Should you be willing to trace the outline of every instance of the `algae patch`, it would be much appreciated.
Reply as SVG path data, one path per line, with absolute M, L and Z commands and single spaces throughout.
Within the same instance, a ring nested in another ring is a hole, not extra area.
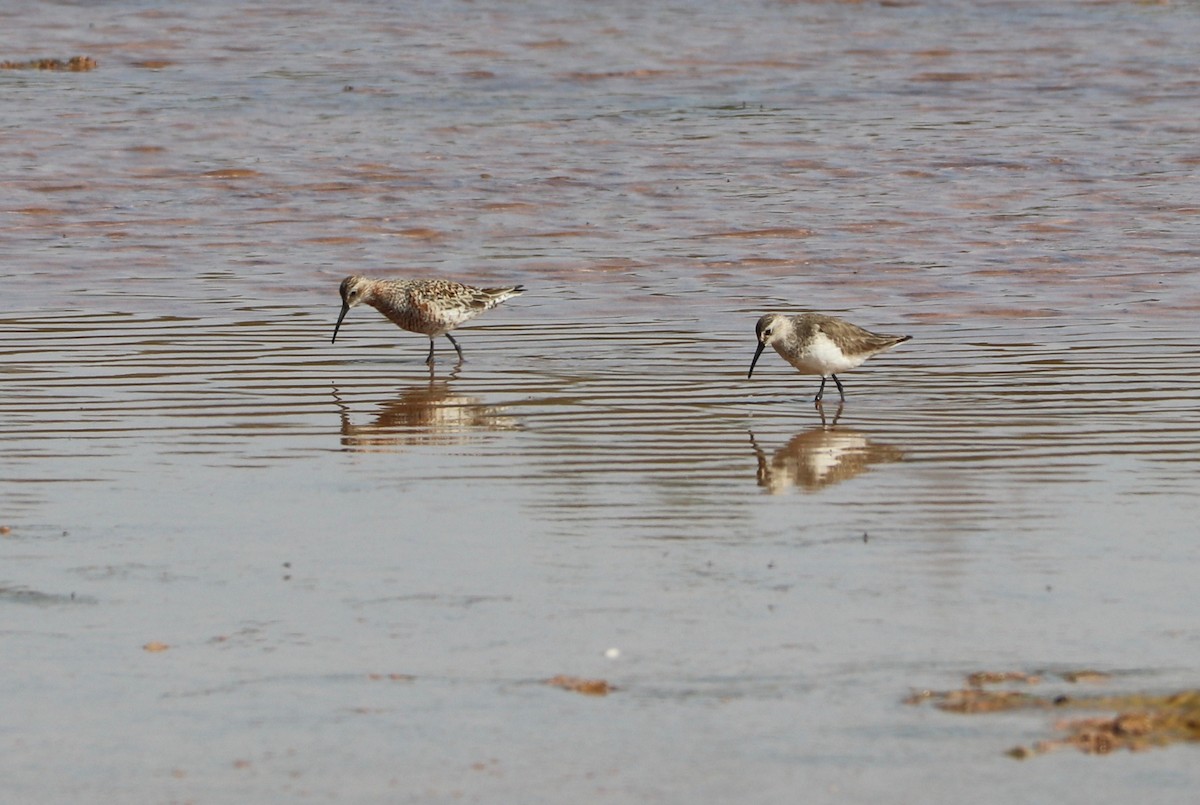
M 1036 742 L 1031 746 L 1017 746 L 1007 751 L 1011 757 L 1022 759 L 1064 748 L 1073 748 L 1089 754 L 1104 754 L 1123 749 L 1136 751 L 1178 743 L 1200 741 L 1200 690 L 1187 690 L 1161 695 L 1143 693 L 1082 695 L 1040 694 L 1027 689 L 1013 690 L 1011 686 L 1031 687 L 1040 684 L 1050 675 L 1070 684 L 1108 682 L 1109 675 L 1089 670 L 1050 674 L 1029 674 L 1022 672 L 981 672 L 968 675 L 964 689 L 914 692 L 905 702 L 914 705 L 927 701 L 943 711 L 967 714 L 1027 710 L 1110 711 L 1116 715 L 1064 718 L 1054 725 L 1061 736 Z M 1008 689 L 989 689 L 988 685 L 1009 685 Z
M 93 58 L 85 56 L 73 56 L 65 60 L 56 58 L 41 58 L 24 61 L 0 61 L 0 69 L 10 70 L 27 69 L 72 72 L 84 72 L 93 70 L 98 67 L 98 62 Z

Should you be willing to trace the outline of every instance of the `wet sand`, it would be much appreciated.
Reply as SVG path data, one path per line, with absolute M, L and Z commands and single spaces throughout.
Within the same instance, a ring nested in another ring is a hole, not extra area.
M 371 3 L 168 9 L 137 3 L 0 13 L 14 61 L 85 54 L 99 60 L 92 72 L 0 71 L 9 110 L 0 146 L 0 254 L 7 302 L 0 316 L 0 645 L 6 660 L 0 766 L 13 801 L 679 802 L 684 801 L 1190 801 L 1200 781 L 1192 746 L 1095 759 L 1063 752 L 1018 765 L 1003 752 L 1046 731 L 1044 714 L 970 718 L 904 704 L 913 689 L 950 689 L 971 671 L 1099 669 L 1113 692 L 1193 688 L 1200 646 L 1194 601 L 1200 455 L 1196 313 L 1200 306 L 1194 47 L 1200 24 L 1186 4 L 953 4 L 767 3 L 747 6 L 419 5 L 408 16 Z M 428 342 L 356 307 L 331 346 L 339 279 L 347 274 L 448 276 L 480 284 L 525 283 L 527 292 L 457 332 L 468 360 L 456 368 L 444 339 L 432 377 L 423 363 Z M 812 408 L 817 384 L 767 352 L 747 381 L 759 314 L 812 309 L 915 338 L 846 375 L 847 405 Z M 543 684 L 559 674 L 608 681 L 612 692 L 594 697 Z

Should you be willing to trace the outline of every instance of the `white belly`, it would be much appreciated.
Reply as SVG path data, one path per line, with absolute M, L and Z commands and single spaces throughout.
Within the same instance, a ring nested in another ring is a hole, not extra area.
M 818 331 L 807 344 L 803 345 L 799 350 L 791 354 L 785 351 L 788 345 L 777 342 L 776 347 L 781 356 L 801 372 L 812 374 L 827 375 L 847 371 L 861 365 L 868 356 L 867 354 L 848 356 L 825 334 Z

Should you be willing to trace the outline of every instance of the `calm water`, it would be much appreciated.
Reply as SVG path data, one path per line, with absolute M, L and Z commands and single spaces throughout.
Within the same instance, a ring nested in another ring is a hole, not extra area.
M 1192 802 L 1200 779 L 1194 747 L 1099 759 L 1063 754 L 1018 764 L 1001 753 L 1050 733 L 1044 714 L 968 718 L 901 704 L 912 688 L 954 688 L 968 671 L 1090 668 L 1110 672 L 1115 692 L 1196 687 L 1200 648 L 1196 585 L 1200 507 L 1200 230 L 1197 5 L 1183 2 L 651 3 L 147 3 L 39 3 L 0 13 L 0 60 L 90 54 L 101 66 L 87 74 L 0 71 L 0 274 L 0 526 L 1 773 L 11 801 L 684 802 Z M 528 292 L 459 331 L 468 361 L 455 369 L 444 338 L 431 377 L 424 340 L 356 308 L 331 346 L 339 280 L 350 272 L 527 284 Z M 768 352 L 748 382 L 754 322 L 763 311 L 816 309 L 915 339 L 846 376 L 846 408 L 812 409 L 816 384 Z M 618 691 L 593 699 L 539 684 L 558 673 L 608 679 Z

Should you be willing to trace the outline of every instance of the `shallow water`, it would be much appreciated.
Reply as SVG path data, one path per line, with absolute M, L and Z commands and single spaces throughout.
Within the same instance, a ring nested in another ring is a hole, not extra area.
M 4 59 L 91 54 L 101 65 L 89 74 L 0 71 L 7 112 L 0 129 L 0 246 L 7 301 L 0 318 L 0 590 L 5 702 L 0 734 L 6 789 L 14 799 L 457 801 L 1093 801 L 1099 796 L 1187 803 L 1200 780 L 1190 747 L 1102 759 L 1057 755 L 1017 765 L 1001 752 L 1049 731 L 1044 714 L 969 718 L 901 704 L 912 688 L 952 688 L 966 671 L 1087 667 L 1112 673 L 1116 690 L 1194 687 L 1200 648 L 1194 589 L 1200 460 L 1196 315 L 1200 302 L 1194 50 L 1200 23 L 1191 4 L 1088 3 L 418 4 L 402 13 L 384 3 L 171 6 L 132 2 L 0 12 Z M 530 290 L 459 331 L 467 362 L 455 368 L 444 339 L 431 377 L 424 340 L 356 308 L 330 345 L 341 276 L 448 275 L 480 284 L 524 283 Z M 816 309 L 915 339 L 845 375 L 846 407 L 811 405 L 817 385 L 768 352 L 748 381 L 755 318 L 766 310 Z M 601 699 L 540 685 L 560 673 L 608 679 L 619 690 Z

